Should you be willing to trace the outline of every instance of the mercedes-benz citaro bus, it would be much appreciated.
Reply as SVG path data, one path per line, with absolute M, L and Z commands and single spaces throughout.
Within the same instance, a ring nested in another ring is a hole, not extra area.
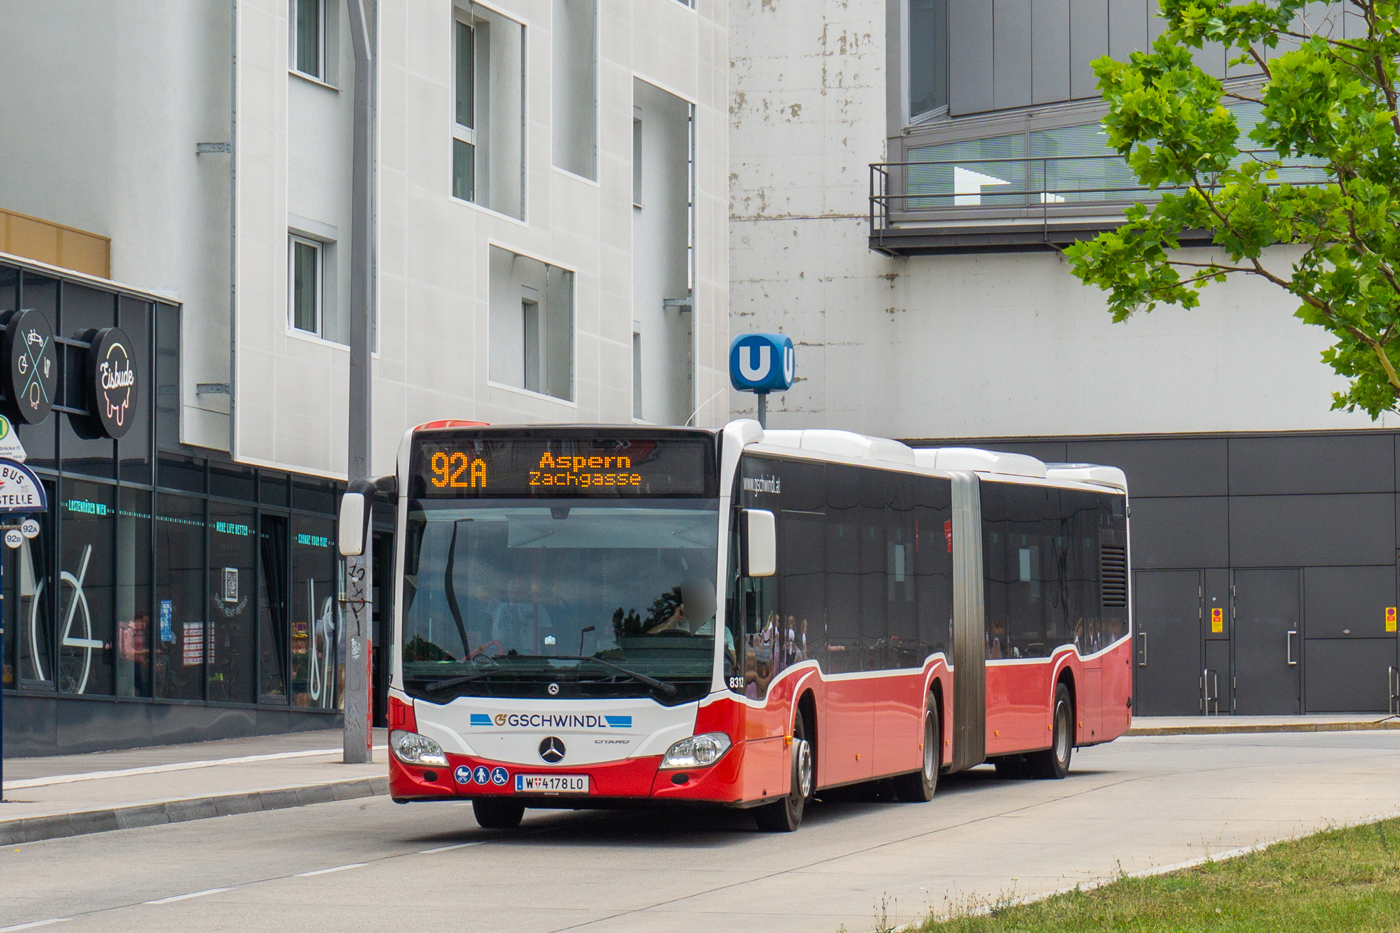
M 1127 489 L 1120 469 L 1086 464 L 1046 464 L 1027 456 L 959 448 L 913 449 L 899 442 L 832 430 L 764 430 L 750 419 L 716 430 L 630 426 L 473 426 L 439 421 L 407 432 L 395 477 L 353 484 L 341 507 L 341 549 L 359 553 L 374 491 L 397 494 L 397 549 L 390 682 L 390 789 L 395 801 L 471 800 L 481 826 L 515 828 L 527 807 L 586 808 L 645 802 L 748 807 L 763 830 L 792 831 L 822 789 L 881 780 L 900 800 L 928 801 L 942 773 L 991 762 L 1004 775 L 1062 778 L 1075 748 L 1109 741 L 1128 730 L 1132 708 Z

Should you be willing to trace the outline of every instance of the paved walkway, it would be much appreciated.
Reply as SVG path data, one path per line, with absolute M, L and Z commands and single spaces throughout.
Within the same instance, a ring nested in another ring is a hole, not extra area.
M 115 752 L 9 760 L 5 764 L 4 803 L 0 805 L 0 845 L 21 842 L 339 800 L 388 793 L 383 730 L 376 730 L 376 762 L 366 765 L 343 765 L 340 731 L 329 731 L 247 738 Z
M 1359 731 L 1381 729 L 1400 729 L 1400 719 L 1376 713 L 1296 716 L 1213 716 L 1135 717 L 1129 735 L 1140 736 L 1193 735 L 1349 731 Z

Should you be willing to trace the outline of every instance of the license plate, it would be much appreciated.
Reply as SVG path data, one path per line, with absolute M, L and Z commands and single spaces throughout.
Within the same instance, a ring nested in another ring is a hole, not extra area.
M 538 775 L 516 774 L 515 779 L 515 793 L 568 794 L 587 794 L 589 790 L 589 775 Z

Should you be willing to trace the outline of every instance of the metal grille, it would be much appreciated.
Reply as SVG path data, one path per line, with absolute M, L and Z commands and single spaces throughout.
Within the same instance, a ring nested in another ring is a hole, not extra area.
M 1103 608 L 1125 608 L 1127 604 L 1127 563 L 1125 547 L 1102 544 L 1100 557 L 1101 569 L 1101 598 Z

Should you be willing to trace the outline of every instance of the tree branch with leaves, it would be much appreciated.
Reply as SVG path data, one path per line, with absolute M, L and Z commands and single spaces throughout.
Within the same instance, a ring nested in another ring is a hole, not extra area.
M 1106 291 L 1115 322 L 1166 304 L 1197 308 L 1202 290 L 1235 275 L 1260 277 L 1294 297 L 1300 320 L 1326 329 L 1336 340 L 1321 359 L 1349 382 L 1346 391 L 1334 393 L 1333 408 L 1366 411 L 1373 419 L 1400 408 L 1400 162 L 1400 111 L 1397 104 L 1397 61 L 1400 57 L 1400 2 L 1346 0 L 1325 7 L 1302 0 L 1159 0 L 1166 29 L 1148 52 L 1133 52 L 1126 63 L 1104 57 L 1093 63 L 1108 111 L 1103 123 L 1110 143 L 1153 197 L 1129 208 L 1122 226 L 1065 250 L 1075 276 Z M 1231 62 L 1259 69 L 1253 79 L 1225 83 L 1198 68 L 1192 55 L 1209 44 L 1223 44 Z M 1244 137 L 1232 103 L 1258 106 L 1261 118 Z M 1212 243 L 1207 259 L 1181 248 L 1182 237 Z M 1351 16 L 1355 27 L 1344 36 L 1343 12 Z

